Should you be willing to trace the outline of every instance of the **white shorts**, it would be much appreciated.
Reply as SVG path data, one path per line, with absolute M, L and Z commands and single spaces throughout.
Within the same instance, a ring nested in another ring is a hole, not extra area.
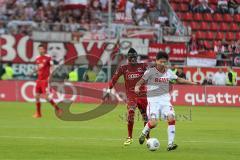
M 173 106 L 172 107 L 171 103 L 167 104 L 167 105 L 160 102 L 148 102 L 147 111 L 147 112 L 148 119 L 157 119 L 162 118 L 160 119 L 166 120 L 166 119 L 168 115 L 172 115 L 175 116 L 175 112 Z

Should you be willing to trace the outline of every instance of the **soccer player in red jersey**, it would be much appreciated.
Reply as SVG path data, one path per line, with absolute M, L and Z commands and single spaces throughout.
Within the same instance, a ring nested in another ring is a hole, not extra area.
M 125 140 L 124 145 L 130 145 L 133 141 L 132 137 L 134 121 L 135 110 L 137 107 L 140 111 L 144 120 L 144 125 L 146 124 L 147 120 L 146 112 L 147 102 L 146 95 L 144 94 L 140 96 L 135 93 L 134 91 L 134 87 L 136 84 L 141 78 L 147 68 L 148 65 L 143 63 L 138 63 L 137 60 L 137 52 L 132 47 L 128 52 L 128 64 L 123 65 L 119 67 L 113 76 L 110 82 L 109 83 L 109 88 L 106 95 L 110 95 L 109 94 L 119 78 L 122 74 L 124 76 L 126 93 L 127 97 L 128 120 L 128 137 L 126 141 Z
M 52 63 L 51 57 L 46 54 L 46 51 L 43 45 L 41 43 L 38 47 L 38 51 L 39 49 L 40 56 L 37 57 L 35 63 L 36 61 L 37 66 L 36 70 L 38 75 L 36 82 L 35 94 L 36 104 L 36 113 L 32 116 L 35 118 L 41 118 L 42 114 L 41 113 L 41 106 L 40 97 L 43 93 L 45 99 L 53 106 L 59 116 L 62 112 L 62 111 L 57 105 L 51 97 L 50 99 L 49 79 L 51 71 L 51 67 Z

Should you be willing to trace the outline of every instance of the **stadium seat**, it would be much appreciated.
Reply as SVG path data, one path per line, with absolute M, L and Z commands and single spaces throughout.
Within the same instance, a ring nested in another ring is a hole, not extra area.
M 217 23 L 213 22 L 209 24 L 211 25 L 210 26 L 209 29 L 213 31 L 217 31 L 219 27 Z
M 192 21 L 193 19 L 193 14 L 190 12 L 186 12 L 188 13 L 182 13 L 182 19 L 188 21 Z
M 174 11 L 176 11 L 176 12 L 180 10 L 179 4 L 175 3 L 171 3 L 171 5 Z
M 206 21 L 212 22 L 213 21 L 212 16 L 210 13 L 206 13 L 203 15 L 203 19 Z
M 195 13 L 194 16 L 194 20 L 197 21 L 202 21 L 203 19 L 203 18 L 202 14 L 198 13 Z
M 205 47 L 205 48 L 209 50 L 209 49 L 213 48 L 211 42 L 212 41 L 204 41 L 203 44 Z
M 228 24 L 226 23 L 221 23 L 220 26 L 219 30 L 222 31 L 228 31 L 229 29 Z
M 239 40 L 240 38 L 240 32 L 237 32 L 236 35 L 236 40 Z
M 197 22 L 192 21 L 191 23 L 190 21 L 190 25 L 192 29 L 193 30 L 198 30 L 200 26 L 199 25 Z
M 196 34 L 197 39 L 205 39 L 206 37 L 206 33 L 202 31 L 197 31 Z
M 230 32 L 227 32 L 226 35 L 226 39 L 227 41 L 231 41 L 235 39 L 234 37 L 234 33 Z
M 226 22 L 232 22 L 233 21 L 233 17 L 229 14 L 223 14 L 223 21 Z
M 187 4 L 181 3 L 179 6 L 179 11 L 183 12 L 187 12 L 189 9 Z
M 239 22 L 240 24 L 240 14 L 235 14 L 234 16 L 234 20 L 235 22 Z
M 207 22 L 201 22 L 200 24 L 200 28 L 198 29 L 204 30 L 208 30 L 209 29 L 208 24 Z
M 220 40 L 224 39 L 224 33 L 222 32 L 217 32 L 216 37 L 215 39 Z
M 211 40 L 215 39 L 214 38 L 214 33 L 209 31 L 209 32 L 206 33 L 206 39 Z
M 231 23 L 230 26 L 230 30 L 233 31 L 240 31 L 239 28 L 239 26 L 235 23 Z
M 223 21 L 222 16 L 223 15 L 216 13 L 218 14 L 214 14 L 213 19 L 214 21 L 218 22 L 222 22 Z

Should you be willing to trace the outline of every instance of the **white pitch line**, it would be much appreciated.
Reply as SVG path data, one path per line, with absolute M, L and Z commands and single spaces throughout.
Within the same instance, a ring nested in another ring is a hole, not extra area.
M 121 141 L 124 139 L 116 138 L 100 138 L 102 137 L 97 138 L 93 138 L 87 137 L 88 138 L 80 137 L 50 137 L 34 136 L 30 137 L 16 136 L 0 136 L 0 138 L 5 139 L 3 138 L 10 139 L 32 139 L 49 140 L 93 140 L 100 141 L 98 140 L 105 141 Z M 240 144 L 240 141 L 214 141 L 198 140 L 179 140 L 176 142 L 183 143 L 213 143 L 230 144 Z M 162 139 L 158 141 L 168 141 Z

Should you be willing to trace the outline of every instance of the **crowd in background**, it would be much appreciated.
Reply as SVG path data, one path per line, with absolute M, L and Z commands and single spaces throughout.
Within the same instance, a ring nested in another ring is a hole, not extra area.
M 189 10 L 193 12 L 202 13 L 228 13 L 233 14 L 240 13 L 240 4 L 239 0 L 217 0 L 217 6 L 209 6 L 209 4 L 208 0 L 191 0 L 191 2 L 189 4 Z
M 106 25 L 107 20 L 108 6 L 108 0 L 88 0 L 88 4 L 84 7 L 76 9 L 70 9 L 65 7 L 64 0 L 0 0 L 0 34 L 6 33 L 10 33 L 14 34 L 19 33 L 30 34 L 33 28 L 40 29 L 44 31 L 50 30 L 57 31 L 69 31 L 74 32 L 74 31 L 94 29 L 95 28 L 102 25 Z M 125 13 L 125 17 L 131 20 L 130 23 L 132 25 L 147 26 L 154 26 L 159 27 L 159 25 L 170 26 L 167 14 L 162 10 L 158 4 L 158 0 L 112 0 L 112 9 L 113 17 L 115 17 L 115 13 L 120 12 Z

